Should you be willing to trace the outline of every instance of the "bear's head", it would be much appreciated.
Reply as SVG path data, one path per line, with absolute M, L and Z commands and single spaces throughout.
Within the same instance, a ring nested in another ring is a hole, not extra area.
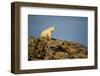
M 53 26 L 52 26 L 48 28 L 50 29 L 49 30 L 52 32 L 57 28 Z

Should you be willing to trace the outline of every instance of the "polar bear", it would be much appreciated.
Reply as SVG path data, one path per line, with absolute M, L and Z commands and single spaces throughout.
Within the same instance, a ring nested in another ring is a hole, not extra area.
M 51 38 L 52 31 L 53 32 L 56 28 L 53 26 L 50 27 L 42 31 L 40 37 L 47 37 Z

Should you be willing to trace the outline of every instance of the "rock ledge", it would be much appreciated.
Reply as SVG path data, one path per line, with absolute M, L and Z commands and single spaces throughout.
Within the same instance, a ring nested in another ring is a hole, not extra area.
M 29 37 L 28 40 L 28 59 L 29 61 L 34 60 L 50 60 L 65 59 L 70 59 L 83 58 L 87 58 L 88 53 L 87 49 L 88 48 L 78 43 L 69 41 L 65 41 L 57 39 L 53 39 L 52 37 L 52 39 L 43 37 L 37 38 L 37 39 L 33 37 Z

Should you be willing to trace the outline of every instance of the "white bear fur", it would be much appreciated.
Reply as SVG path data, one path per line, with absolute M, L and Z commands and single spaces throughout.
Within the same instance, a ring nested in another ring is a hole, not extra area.
M 50 27 L 42 31 L 40 36 L 43 37 L 47 37 L 51 38 L 52 33 L 55 29 L 55 27 L 53 26 Z

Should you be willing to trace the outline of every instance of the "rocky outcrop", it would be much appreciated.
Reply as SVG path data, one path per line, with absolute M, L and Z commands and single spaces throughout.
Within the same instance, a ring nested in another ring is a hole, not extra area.
M 28 60 L 46 60 L 61 59 L 70 59 L 83 58 L 87 58 L 88 54 L 87 47 L 84 46 L 78 43 L 69 41 L 65 41 L 57 39 L 50 38 L 44 37 L 37 38 L 37 39 L 33 37 L 29 37 L 28 42 Z

